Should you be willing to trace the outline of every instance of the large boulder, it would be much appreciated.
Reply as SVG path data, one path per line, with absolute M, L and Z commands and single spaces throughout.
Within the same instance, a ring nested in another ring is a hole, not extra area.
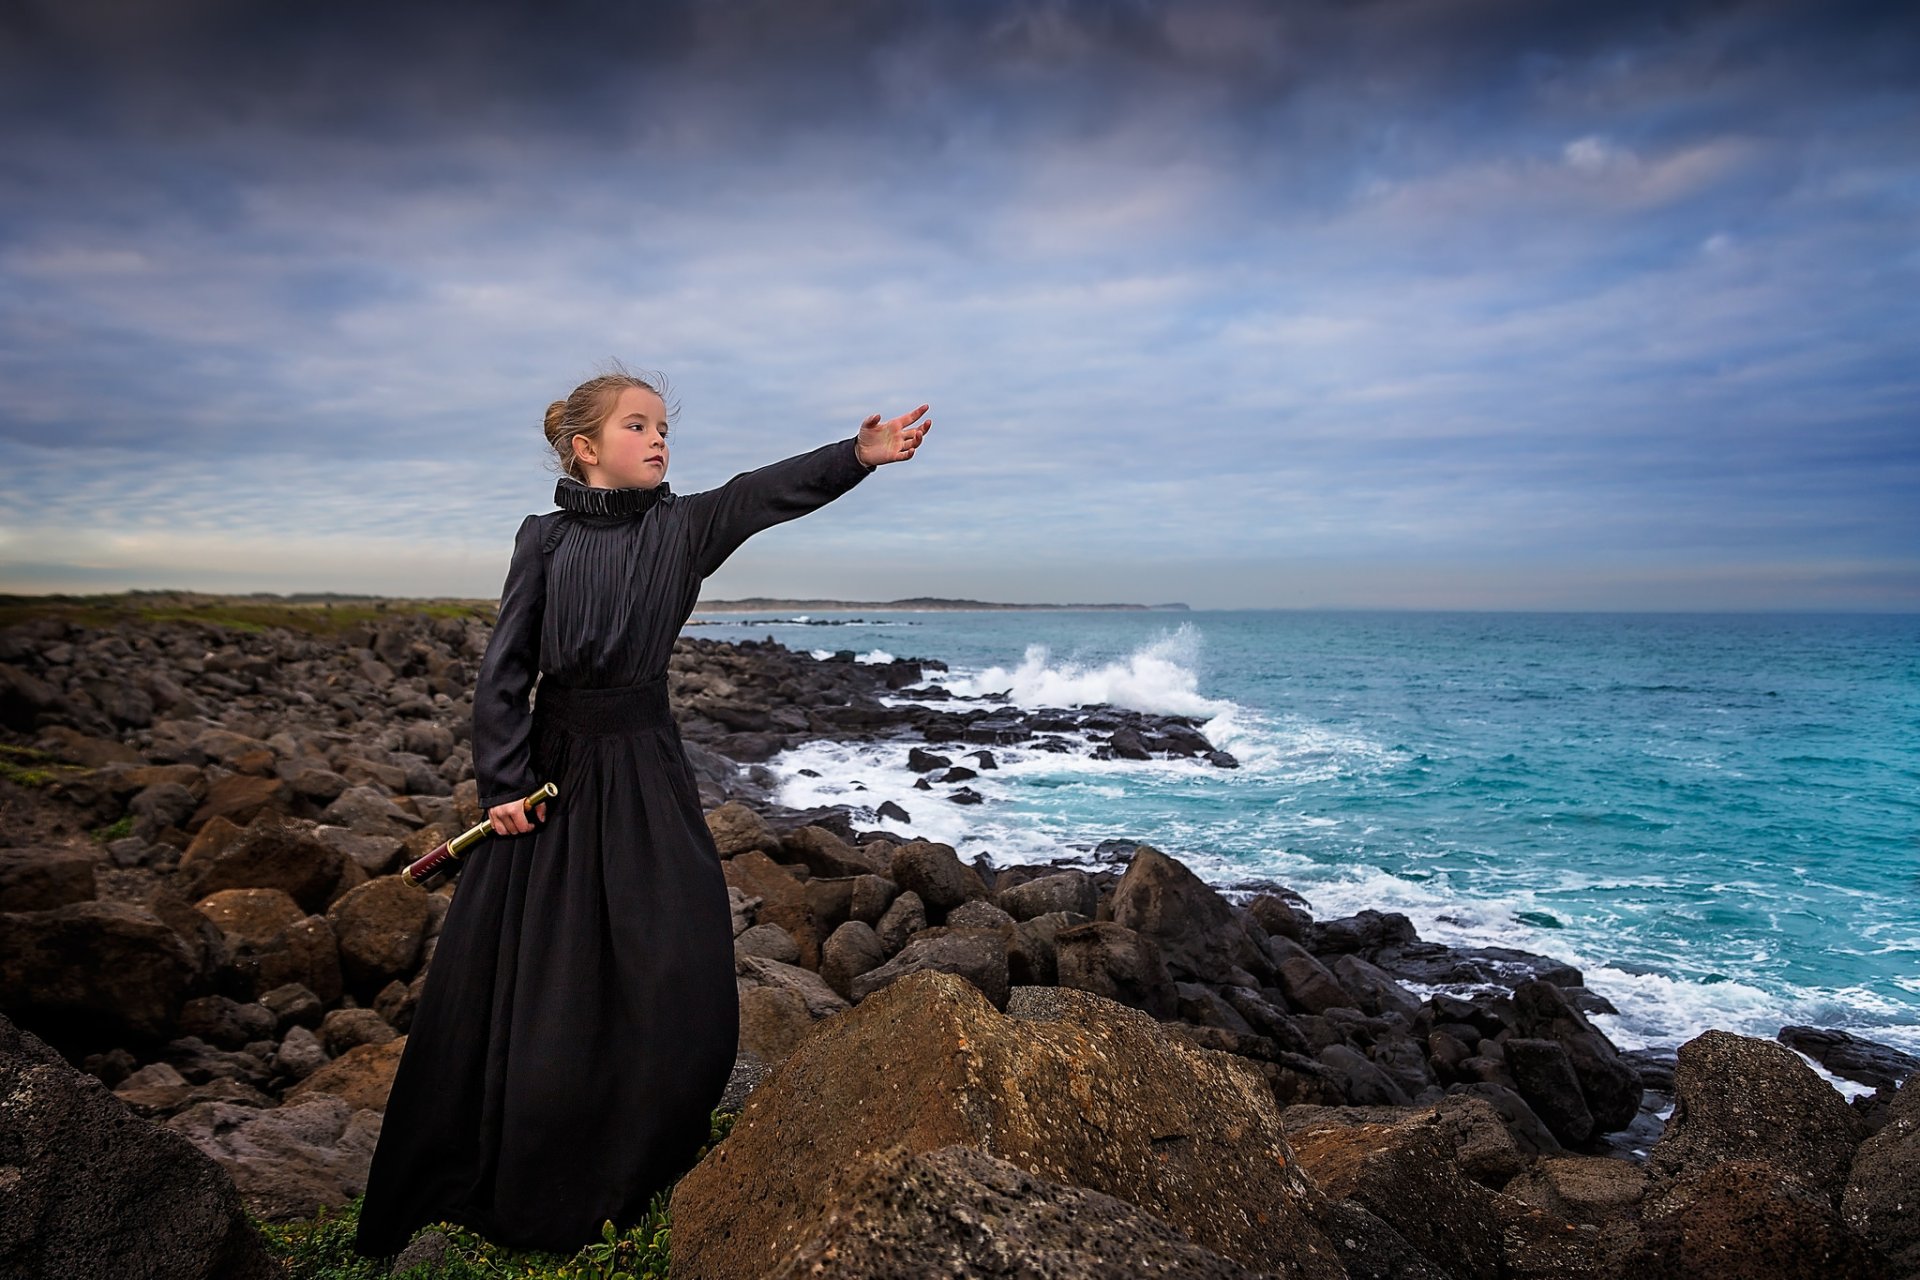
M 1855 1157 L 1842 1201 L 1843 1217 L 1861 1236 L 1888 1255 L 1898 1277 L 1920 1277 L 1920 1076 L 1910 1077 L 1893 1100 L 1885 1125 L 1861 1145 Z
M 823 1218 L 819 1232 L 780 1267 L 772 1280 L 800 1280 L 821 1275 L 919 1277 L 993 1275 L 1045 1276 L 1052 1280 L 1102 1280 L 1116 1276 L 1177 1276 L 1187 1280 L 1262 1280 L 1276 1273 L 1253 1270 L 1193 1243 L 1184 1233 L 1121 1199 L 1041 1177 L 968 1146 L 957 1144 L 927 1152 L 896 1145 L 867 1163 L 865 1174 Z
M 0 915 L 0 1011 L 36 1027 L 59 1042 L 79 1047 L 166 1039 L 201 971 L 199 958 L 174 929 L 150 911 L 119 901 L 85 901 L 47 910 Z
M 0 1263 L 0 1275 L 11 1277 L 153 1276 L 226 1280 L 268 1280 L 281 1274 L 249 1224 L 233 1183 L 217 1164 L 179 1136 L 135 1115 L 95 1078 L 75 1069 L 41 1039 L 0 1017 Z
M 1640 1074 L 1572 1003 L 1562 986 L 1535 979 L 1515 988 L 1513 999 L 1518 1036 L 1551 1039 L 1561 1044 L 1576 1077 L 1598 1133 L 1613 1132 L 1630 1126 L 1639 1112 L 1643 1091 Z
M 274 1108 L 255 1108 L 223 1102 L 204 1102 L 175 1114 L 166 1125 L 225 1169 L 249 1210 L 269 1222 L 309 1218 L 322 1208 L 340 1207 L 365 1190 L 366 1177 L 380 1129 L 380 1116 L 339 1096 L 319 1092 Z
M 799 949 L 801 965 L 811 969 L 818 969 L 820 940 L 818 926 L 805 888 L 795 876 L 763 852 L 751 849 L 728 859 L 722 865 L 726 883 L 748 897 L 761 899 L 755 914 L 755 922 L 779 924 L 793 937 Z
M 728 1138 L 679 1181 L 672 1197 L 672 1273 L 681 1280 L 768 1275 L 827 1228 L 881 1153 L 897 1144 L 918 1153 L 962 1143 L 1046 1179 L 1113 1195 L 1178 1228 L 1199 1245 L 1246 1265 L 1308 1280 L 1330 1280 L 1342 1274 L 1335 1253 L 1302 1208 L 1315 1193 L 1297 1169 L 1263 1078 L 1242 1060 L 1189 1047 L 1140 1012 L 1081 991 L 1035 988 L 1020 1017 L 1001 1015 L 972 984 L 953 975 L 928 970 L 906 976 L 817 1028 L 750 1095 Z
M 1270 978 L 1273 966 L 1263 945 L 1266 935 L 1245 911 L 1233 906 L 1183 864 L 1150 845 L 1141 844 L 1114 889 L 1111 909 L 1113 922 L 1153 939 L 1176 980 L 1229 981 L 1237 970 L 1260 979 Z
M 753 850 L 767 852 L 780 849 L 781 841 L 759 813 L 741 802 L 733 801 L 721 805 L 705 814 L 705 819 L 720 857 L 725 859 Z
M 1621 1260 L 1620 1274 L 1643 1280 L 1891 1280 L 1886 1260 L 1848 1228 L 1829 1198 L 1765 1160 L 1733 1158 L 1684 1172 L 1643 1208 L 1637 1246 Z
M 1650 1200 L 1686 1174 L 1702 1172 L 1730 1159 L 1767 1162 L 1837 1208 L 1862 1134 L 1852 1108 L 1791 1050 L 1773 1042 L 1714 1030 L 1680 1046 L 1676 1068 L 1674 1108 L 1661 1137 L 1649 1154 Z
M 1333 1199 L 1353 1201 L 1392 1227 L 1418 1253 L 1456 1280 L 1498 1280 L 1502 1266 L 1502 1240 L 1491 1192 L 1464 1174 L 1455 1156 L 1453 1128 L 1437 1111 L 1374 1110 L 1362 1124 L 1341 1108 L 1288 1108 L 1285 1130 L 1303 1167 L 1320 1189 Z
M 355 1046 L 306 1077 L 285 1093 L 287 1102 L 312 1094 L 325 1094 L 343 1099 L 355 1109 L 383 1113 L 407 1038 L 399 1036 L 384 1043 L 365 1043 Z
M 99 858 L 85 850 L 27 847 L 0 850 L 0 913 L 47 910 L 95 898 L 95 872 Z
M 248 888 L 278 888 L 290 894 L 307 912 L 323 912 L 332 898 L 350 859 L 313 833 L 315 824 L 268 811 L 254 818 L 237 836 L 203 850 L 197 841 L 182 858 L 179 870 L 189 896 L 198 899 L 225 889 Z
M 231 948 L 257 950 L 264 947 L 287 926 L 308 914 L 290 894 L 280 889 L 229 889 L 210 894 L 194 904 L 195 908 L 219 928 Z
M 326 917 L 338 947 L 343 979 L 350 988 L 369 996 L 392 979 L 412 974 L 417 965 L 430 917 L 429 892 L 398 874 L 367 881 L 346 892 L 326 910 Z
M 996 1008 L 1004 1009 L 1009 995 L 1008 958 L 1008 936 L 997 929 L 939 926 L 917 933 L 899 953 L 875 968 L 849 980 L 850 998 L 857 1003 L 869 997 L 872 993 L 912 973 L 933 969 L 963 977 L 981 991 Z
M 953 847 L 939 842 L 909 841 L 893 849 L 887 874 L 904 891 L 914 892 L 935 919 L 969 899 L 989 897 L 988 889 L 976 870 L 960 861 Z
M 1053 938 L 1058 985 L 1100 995 L 1141 1010 L 1160 1020 L 1177 1017 L 1179 996 L 1171 973 L 1154 939 L 1111 921 L 1097 921 L 1060 929 Z

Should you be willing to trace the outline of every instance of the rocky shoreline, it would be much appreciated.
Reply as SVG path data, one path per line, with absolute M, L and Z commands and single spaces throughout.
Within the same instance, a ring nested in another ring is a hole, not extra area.
M 773 643 L 680 639 L 669 685 L 733 900 L 742 1025 L 734 1133 L 675 1189 L 674 1275 L 921 1274 L 996 1250 L 1033 1268 L 982 1274 L 1112 1274 L 1107 1258 L 1166 1257 L 1169 1275 L 1920 1275 L 1920 1101 L 1912 1057 L 1831 1030 L 1786 1027 L 1780 1040 L 1876 1092 L 1848 1102 L 1783 1045 L 1713 1032 L 1674 1052 L 1620 1053 L 1586 1016 L 1609 1009 L 1570 965 L 1523 952 L 1431 944 L 1392 912 L 1318 921 L 1282 884 L 1206 885 L 1170 851 L 1112 839 L 1081 865 L 999 865 L 871 824 L 912 825 L 905 810 L 783 809 L 764 761 L 817 738 L 898 744 L 929 804 L 978 802 L 968 784 L 1005 744 L 1137 760 L 1174 755 L 1235 768 L 1190 719 L 1098 707 L 1025 710 L 924 684 L 934 662 L 821 659 Z M 118 1185 L 99 1173 L 140 1150 L 182 1188 L 218 1274 L 254 1274 L 233 1205 L 285 1220 L 355 1196 L 454 881 L 423 891 L 396 874 L 405 863 L 478 821 L 469 744 L 471 680 L 490 634 L 485 613 L 449 609 L 249 630 L 182 618 L 98 626 L 42 616 L 0 630 L 0 831 L 0 1076 L 16 1086 L 0 1110 L 28 1144 L 28 1167 L 94 1169 L 85 1204 L 51 1173 L 0 1187 L 8 1218 L 44 1226 L 0 1241 L 0 1272 L 77 1256 L 58 1225 Z M 989 1239 L 943 1235 L 957 1205 L 1002 1225 Z M 896 1091 L 880 1097 L 860 1065 L 878 1059 Z M 862 1136 L 825 1167 L 828 1134 Z M 1772 1234 L 1737 1229 L 1760 1213 Z

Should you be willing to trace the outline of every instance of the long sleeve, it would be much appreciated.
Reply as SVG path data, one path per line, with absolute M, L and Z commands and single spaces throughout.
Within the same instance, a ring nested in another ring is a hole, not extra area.
M 531 770 L 529 744 L 532 720 L 527 698 L 540 668 L 541 630 L 545 604 L 545 566 L 540 541 L 539 518 L 530 514 L 518 529 L 497 619 L 478 674 L 474 698 L 472 744 L 479 801 L 483 809 L 524 797 L 539 785 Z
M 720 487 L 681 498 L 689 512 L 690 561 L 701 579 L 711 575 L 750 536 L 773 525 L 799 517 L 843 495 L 876 468 L 857 460 L 855 436 L 737 475 Z

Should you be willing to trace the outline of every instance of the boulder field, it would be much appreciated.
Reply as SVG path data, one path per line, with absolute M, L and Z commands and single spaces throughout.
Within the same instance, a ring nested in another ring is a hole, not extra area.
M 946 696 L 917 660 L 881 663 L 683 637 L 669 680 L 733 906 L 741 1027 L 732 1130 L 674 1189 L 674 1276 L 928 1275 L 1405 1277 L 1920 1276 L 1920 1118 L 1911 1057 L 1836 1030 L 1785 1027 L 1778 1043 L 1712 1031 L 1673 1051 L 1621 1053 L 1591 1021 L 1611 1009 L 1574 968 L 1543 955 L 1429 943 L 1393 912 L 1322 920 L 1281 884 L 1208 885 L 1170 852 L 1118 836 L 1069 864 L 1001 865 L 873 824 L 873 810 L 780 808 L 762 761 L 816 737 L 897 744 L 919 791 L 958 805 L 1007 743 L 1127 760 L 1171 756 L 1233 768 L 1190 721 L 1103 708 L 1022 709 Z M 239 1206 L 270 1219 L 301 1218 L 360 1192 L 390 1082 L 457 878 L 423 890 L 397 874 L 406 863 L 479 820 L 467 735 L 485 617 L 397 615 L 328 634 L 171 621 L 93 627 L 44 618 L 0 630 L 0 804 L 0 1145 L 0 1275 L 98 1274 L 100 1257 L 151 1259 L 126 1274 L 269 1275 Z M 1877 1090 L 1849 1104 L 1802 1055 Z

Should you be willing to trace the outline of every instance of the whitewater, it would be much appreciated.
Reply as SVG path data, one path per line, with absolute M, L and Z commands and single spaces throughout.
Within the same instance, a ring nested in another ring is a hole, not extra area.
M 949 664 L 927 677 L 956 698 L 1028 708 L 1108 705 L 1189 717 L 1241 766 L 1222 770 L 1201 760 L 1103 761 L 1011 745 L 990 748 L 998 766 L 966 781 L 984 802 L 966 807 L 913 787 L 906 742 L 802 745 L 771 760 L 784 805 L 851 804 L 859 824 L 948 842 L 965 858 L 1091 865 L 1094 845 L 1115 838 L 1154 844 L 1230 894 L 1273 880 L 1302 894 L 1320 919 L 1368 908 L 1404 912 L 1431 941 L 1516 947 L 1570 961 L 1621 1012 L 1595 1020 L 1622 1047 L 1674 1046 L 1713 1026 L 1769 1039 L 1787 1023 L 1836 1027 L 1920 1053 L 1920 737 L 1920 619 L 1910 616 L 1044 611 L 875 614 L 841 628 L 832 614 L 733 620 L 697 631 L 708 638 L 772 638 L 822 659 L 847 648 L 865 663 L 924 657 Z M 911 815 L 904 824 L 876 814 L 888 799 Z M 966 743 L 936 748 L 971 767 Z

